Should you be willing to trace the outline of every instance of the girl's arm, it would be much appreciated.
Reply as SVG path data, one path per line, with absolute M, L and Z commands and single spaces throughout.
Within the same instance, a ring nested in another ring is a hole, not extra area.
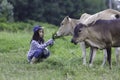
M 53 42 L 53 39 L 51 39 L 49 40 L 43 44 L 40 44 L 36 41 L 32 41 L 33 46 L 37 46 L 35 47 L 39 48 L 43 49 L 49 45 L 53 44 L 54 40 Z

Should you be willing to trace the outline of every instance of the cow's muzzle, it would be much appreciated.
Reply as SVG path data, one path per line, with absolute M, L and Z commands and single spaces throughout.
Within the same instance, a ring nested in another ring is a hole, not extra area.
M 56 32 L 52 34 L 52 39 L 54 39 L 54 40 L 63 36 L 58 36 Z
M 75 43 L 73 44 L 77 45 L 77 42 L 73 39 L 71 39 L 71 43 Z

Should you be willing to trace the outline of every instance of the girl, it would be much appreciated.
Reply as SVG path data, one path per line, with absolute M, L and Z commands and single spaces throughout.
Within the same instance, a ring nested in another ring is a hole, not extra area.
M 28 59 L 28 62 L 32 64 L 35 63 L 36 63 L 43 59 L 48 57 L 50 54 L 49 50 L 48 52 L 47 46 L 51 45 L 55 42 L 53 41 L 55 40 L 51 39 L 44 43 L 44 31 L 42 27 L 40 26 L 35 26 L 33 29 L 33 31 L 34 33 L 30 43 L 30 45 L 31 43 L 30 48 L 27 55 Z

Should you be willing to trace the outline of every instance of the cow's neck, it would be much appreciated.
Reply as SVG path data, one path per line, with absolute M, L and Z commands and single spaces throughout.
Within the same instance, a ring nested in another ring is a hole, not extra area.
M 102 43 L 99 43 L 96 41 L 90 39 L 86 39 L 85 42 L 91 46 L 96 48 L 103 49 L 107 47 L 105 43 L 101 42 Z
M 98 36 L 98 35 L 94 35 L 93 33 L 95 32 L 92 32 L 92 34 L 91 34 L 91 29 L 88 28 L 85 28 L 83 32 L 84 32 L 84 40 L 86 43 L 89 44 L 89 45 L 97 48 L 102 49 L 106 47 L 106 44 L 105 43 L 101 41 L 101 43 L 99 43 L 99 38 L 95 36 Z M 92 35 L 92 36 L 91 36 Z M 94 38 L 95 37 L 95 38 Z
M 74 28 L 75 28 L 78 23 L 79 25 L 80 20 L 78 19 L 72 19 L 71 24 L 70 22 L 71 28 L 72 28 L 70 33 L 73 35 L 74 33 Z

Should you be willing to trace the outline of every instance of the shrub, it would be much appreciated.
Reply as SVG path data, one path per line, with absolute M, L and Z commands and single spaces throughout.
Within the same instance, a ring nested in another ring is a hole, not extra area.
M 14 23 L 16 22 L 12 23 L 7 23 L 4 22 L 0 23 L 0 28 L 1 32 L 2 30 L 15 32 L 20 31 L 26 30 L 30 30 L 32 27 L 32 25 L 28 23 L 20 22 L 18 22 Z

